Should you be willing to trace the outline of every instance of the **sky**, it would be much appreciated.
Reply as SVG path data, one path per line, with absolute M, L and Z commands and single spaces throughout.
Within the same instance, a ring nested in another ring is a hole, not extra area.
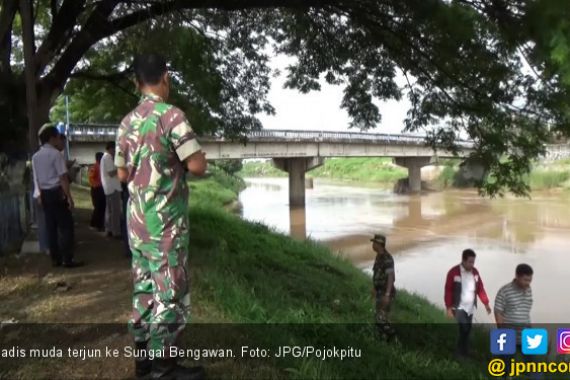
M 323 80 L 321 82 L 321 91 L 314 91 L 307 94 L 303 94 L 296 90 L 283 88 L 286 78 L 286 66 L 294 61 L 293 59 L 279 54 L 271 59 L 271 67 L 280 71 L 280 76 L 273 78 L 268 98 L 276 111 L 276 115 L 259 115 L 265 129 L 319 130 L 348 131 L 350 121 L 347 112 L 340 107 L 343 95 L 343 87 L 330 85 Z M 382 122 L 376 129 L 368 132 L 375 133 L 400 133 L 404 127 L 403 121 L 410 104 L 407 100 L 399 101 L 377 102 L 382 116 Z

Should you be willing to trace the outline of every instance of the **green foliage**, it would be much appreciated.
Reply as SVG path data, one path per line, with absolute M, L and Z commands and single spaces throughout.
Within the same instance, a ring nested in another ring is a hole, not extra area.
M 198 9 L 193 2 L 173 2 L 159 8 L 156 2 L 95 2 L 86 7 L 84 0 L 51 3 L 77 9 L 77 18 L 66 18 L 68 26 L 53 16 L 48 2 L 36 2 L 37 88 L 41 89 L 39 112 L 45 110 L 65 86 L 65 93 L 71 97 L 74 121 L 106 121 L 115 123 L 137 103 L 129 69 L 135 52 L 153 50 L 166 54 L 172 66 L 173 102 L 184 110 L 196 131 L 236 137 L 261 127 L 257 114 L 274 112 L 267 99 L 271 74 L 269 54 L 285 54 L 297 58 L 288 68 L 286 86 L 304 92 L 319 90 L 321 78 L 345 88 L 341 105 L 351 117 L 351 126 L 364 130 L 379 127 L 382 116 L 375 101 L 408 98 L 411 104 L 405 123 L 406 132 L 427 131 L 429 144 L 456 151 L 458 136 L 466 136 L 475 141 L 475 149 L 471 158 L 483 165 L 488 176 L 480 185 L 483 193 L 493 195 L 510 191 L 521 196 L 529 190 L 524 178 L 554 132 L 563 135 L 570 135 L 570 66 L 568 62 L 569 8 L 565 0 L 513 1 L 386 0 L 341 2 L 334 0 L 298 2 L 220 2 Z M 12 32 L 0 47 L 0 89 L 0 114 L 5 115 L 11 128 L 23 125 L 25 105 L 22 69 L 22 35 L 18 17 L 6 10 L 17 0 L 4 0 L 1 29 Z M 61 119 L 60 100 L 54 110 L 54 118 Z M 141 22 L 124 22 L 135 14 Z M 99 22 L 87 22 L 95 16 Z
M 309 172 L 309 175 L 316 177 L 359 181 L 364 182 L 370 182 L 395 183 L 398 179 L 407 177 L 407 169 L 393 165 L 390 158 L 341 158 L 337 159 L 329 159 L 325 161 L 324 165 Z
M 393 165 L 390 158 L 340 158 L 338 159 L 328 159 L 322 166 L 312 170 L 306 174 L 310 177 L 349 180 L 364 182 L 372 182 L 391 183 L 396 181 L 397 179 L 406 177 L 407 173 L 406 169 Z M 239 175 L 243 177 L 283 177 L 288 174 L 273 167 L 270 162 L 246 162 L 243 168 Z
M 170 101 L 183 109 L 194 129 L 199 133 L 223 133 L 230 137 L 262 126 L 254 116 L 260 112 L 273 113 L 273 108 L 266 102 L 266 94 L 269 89 L 269 69 L 267 65 L 268 58 L 263 52 L 256 50 L 257 40 L 253 37 L 231 34 L 224 37 L 212 35 L 206 36 L 200 28 L 188 27 L 184 25 L 187 15 L 174 15 L 167 18 L 160 18 L 161 23 L 147 23 L 130 28 L 128 33 L 120 33 L 112 40 L 101 41 L 86 54 L 86 60 L 89 64 L 76 74 L 64 91 L 64 95 L 70 95 L 71 119 L 76 122 L 100 122 L 117 123 L 137 104 L 136 90 L 130 65 L 135 54 L 146 51 L 162 53 L 169 61 L 172 87 Z M 234 28 L 239 28 L 242 34 L 254 33 L 256 27 L 250 18 L 203 14 L 208 23 L 201 28 L 211 28 L 218 33 L 231 33 Z M 60 97 L 52 111 L 51 119 L 60 120 L 64 114 L 63 101 Z
M 568 170 L 564 171 L 557 171 L 540 169 L 538 170 L 533 170 L 530 174 L 528 178 L 529 183 L 530 187 L 534 190 L 542 190 L 562 187 L 570 178 L 570 173 Z
M 190 180 L 189 184 L 191 192 L 190 199 L 190 203 L 191 207 L 196 206 L 206 206 L 216 208 L 221 208 L 228 205 L 237 200 L 239 192 L 245 188 L 245 182 L 239 177 L 227 173 L 221 169 L 213 165 L 209 165 L 207 178 L 194 178 Z
M 230 175 L 233 175 L 239 172 L 243 167 L 242 160 L 238 159 L 227 159 L 223 160 L 217 160 L 210 163 L 221 169 L 225 172 Z
M 262 161 L 264 162 L 256 161 L 251 161 L 243 163 L 243 168 L 238 174 L 242 177 L 285 177 L 289 174 L 276 168 L 272 165 L 270 161 Z

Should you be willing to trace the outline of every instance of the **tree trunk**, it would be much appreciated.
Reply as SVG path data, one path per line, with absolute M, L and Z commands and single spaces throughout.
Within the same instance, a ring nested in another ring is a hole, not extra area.
M 35 50 L 33 17 L 31 0 L 20 0 L 20 12 L 22 23 L 23 45 L 24 50 L 25 72 L 26 94 L 28 129 L 28 153 L 34 152 L 38 146 L 38 140 L 37 133 L 40 127 L 40 123 L 38 115 L 38 103 L 36 83 L 35 66 L 34 62 Z

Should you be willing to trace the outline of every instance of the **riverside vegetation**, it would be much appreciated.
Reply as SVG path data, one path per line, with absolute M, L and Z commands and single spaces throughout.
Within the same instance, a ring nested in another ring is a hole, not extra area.
M 393 164 L 391 158 L 336 158 L 325 161 L 324 165 L 307 173 L 307 177 L 345 180 L 366 183 L 376 183 L 392 185 L 399 179 L 407 177 L 407 170 Z M 536 163 L 530 174 L 526 176 L 526 181 L 532 190 L 570 189 L 570 159 Z M 460 167 L 460 161 L 452 159 L 443 159 L 440 163 L 439 175 L 430 184 L 436 189 L 473 187 L 473 183 L 462 178 Z M 288 174 L 275 168 L 267 161 L 252 161 L 244 163 L 239 175 L 243 177 L 283 177 Z

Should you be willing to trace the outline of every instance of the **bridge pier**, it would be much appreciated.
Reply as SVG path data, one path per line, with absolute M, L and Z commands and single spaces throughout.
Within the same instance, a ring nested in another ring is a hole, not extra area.
M 409 187 L 410 193 L 421 193 L 421 168 L 432 163 L 432 157 L 397 157 L 394 159 L 394 163 L 399 166 L 406 167 L 408 170 L 408 175 Z
M 289 206 L 294 207 L 305 206 L 305 173 L 310 170 L 322 165 L 325 159 L 318 157 L 295 157 L 293 158 L 274 158 L 272 160 L 274 167 L 287 172 L 289 175 Z

